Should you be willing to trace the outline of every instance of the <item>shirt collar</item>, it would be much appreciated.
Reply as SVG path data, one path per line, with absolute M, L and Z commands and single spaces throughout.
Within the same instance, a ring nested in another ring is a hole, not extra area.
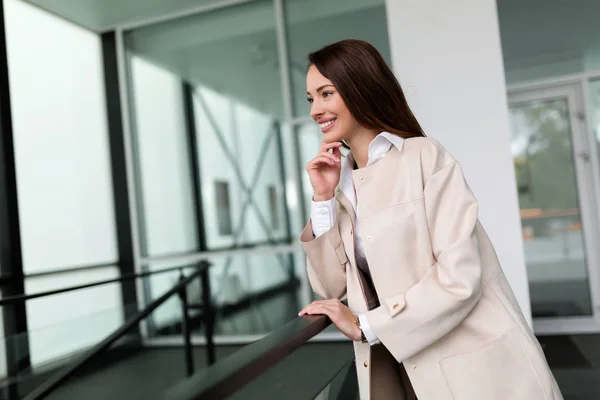
M 404 138 L 388 132 L 380 132 L 371 142 L 369 146 L 367 167 L 373 164 L 383 156 L 394 146 L 400 151 L 403 149 Z M 351 152 L 345 158 L 342 165 L 340 181 L 340 188 L 356 210 L 356 201 L 352 178 L 352 172 L 354 164 L 354 159 Z

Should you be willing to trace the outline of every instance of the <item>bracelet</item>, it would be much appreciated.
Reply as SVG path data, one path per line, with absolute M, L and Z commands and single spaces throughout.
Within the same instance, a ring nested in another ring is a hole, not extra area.
M 368 342 L 365 336 L 361 326 L 360 327 L 360 322 L 358 316 L 359 315 L 355 315 L 354 322 L 359 328 L 361 332 L 361 342 L 364 343 L 368 343 Z

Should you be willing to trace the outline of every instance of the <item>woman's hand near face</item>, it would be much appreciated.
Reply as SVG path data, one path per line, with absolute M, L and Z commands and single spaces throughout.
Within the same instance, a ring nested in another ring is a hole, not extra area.
M 354 322 L 355 316 L 352 311 L 337 299 L 332 299 L 330 300 L 314 301 L 299 312 L 298 316 L 307 315 L 314 315 L 318 314 L 327 315 L 333 323 L 344 335 L 352 340 L 357 341 L 361 341 L 361 331 L 358 325 Z
M 339 182 L 341 170 L 341 156 L 340 147 L 343 145 L 339 142 L 327 143 L 323 142 L 319 152 L 312 160 L 307 163 L 306 168 L 314 193 L 313 201 L 324 201 L 329 200 L 334 197 L 335 189 Z M 332 153 L 328 152 L 332 148 Z

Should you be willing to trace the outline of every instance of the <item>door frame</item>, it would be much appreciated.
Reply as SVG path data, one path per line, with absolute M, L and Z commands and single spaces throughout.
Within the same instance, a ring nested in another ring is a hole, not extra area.
M 586 268 L 592 314 L 588 316 L 572 316 L 533 318 L 533 326 L 536 334 L 564 334 L 600 332 L 600 249 L 597 245 L 600 241 L 600 215 L 596 210 L 600 209 L 598 185 L 600 174 L 598 159 L 595 142 L 588 118 L 589 112 L 586 90 L 587 80 L 580 79 L 570 82 L 555 82 L 544 85 L 524 86 L 508 90 L 508 106 L 539 100 L 563 99 L 567 101 L 571 131 L 571 138 L 574 168 L 576 176 L 576 186 L 583 229 L 582 233 L 586 263 Z

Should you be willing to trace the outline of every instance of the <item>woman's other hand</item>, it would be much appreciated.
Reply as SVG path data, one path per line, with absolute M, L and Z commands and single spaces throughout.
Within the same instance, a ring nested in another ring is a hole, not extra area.
M 313 201 L 327 201 L 334 197 L 335 193 L 335 189 L 339 182 L 341 170 L 341 155 L 340 148 L 343 144 L 340 142 L 327 143 L 323 142 L 319 152 L 312 160 L 307 163 L 306 168 L 314 193 Z M 328 152 L 331 148 L 332 152 Z
M 355 316 L 348 307 L 347 307 L 337 299 L 332 299 L 330 300 L 314 301 L 305 307 L 299 312 L 298 316 L 307 315 L 319 315 L 317 314 L 327 315 L 336 326 L 344 335 L 352 340 L 357 341 L 361 341 L 361 331 L 359 326 L 355 322 Z

